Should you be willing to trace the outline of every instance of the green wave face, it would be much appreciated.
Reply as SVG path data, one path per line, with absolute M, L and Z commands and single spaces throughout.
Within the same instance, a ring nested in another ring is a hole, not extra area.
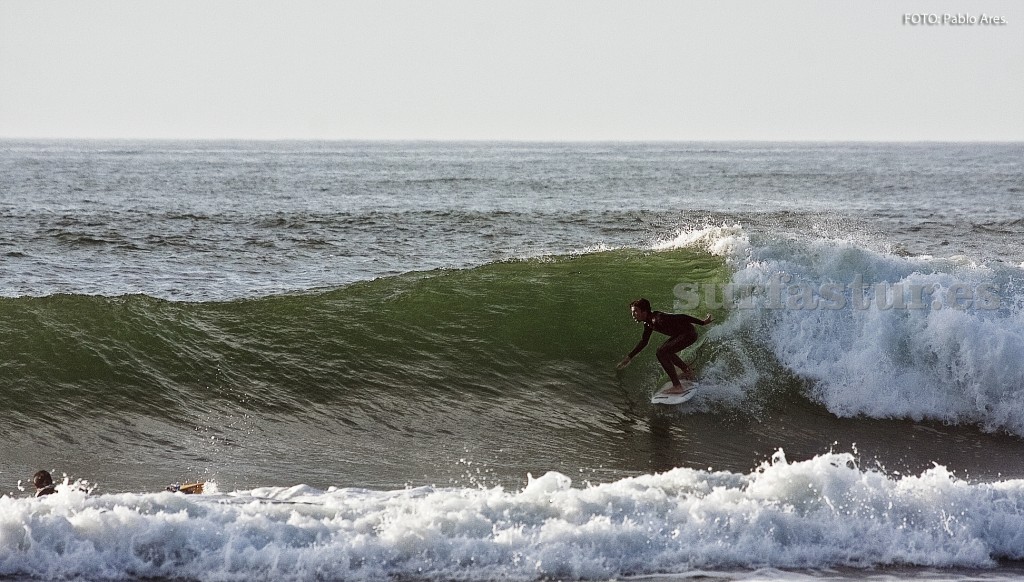
M 628 302 L 640 296 L 649 298 L 656 309 L 672 311 L 674 286 L 681 282 L 725 282 L 730 274 L 722 260 L 697 250 L 654 251 L 618 250 L 574 256 L 488 264 L 474 269 L 405 274 L 361 283 L 318 295 L 281 296 L 223 303 L 173 303 L 142 296 L 117 297 L 58 296 L 0 300 L 0 349 L 5 355 L 0 366 L 0 380 L 7 403 L 7 413 L 24 422 L 70 414 L 81 417 L 97 410 L 126 410 L 174 418 L 194 407 L 226 405 L 286 413 L 361 403 L 369 399 L 415 398 L 454 405 L 480 398 L 519 398 L 541 391 L 575 395 L 613 388 L 615 363 L 636 343 L 642 329 L 629 317 Z

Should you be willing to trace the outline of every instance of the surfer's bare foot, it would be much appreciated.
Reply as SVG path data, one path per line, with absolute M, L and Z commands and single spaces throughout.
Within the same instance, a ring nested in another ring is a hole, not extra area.
M 687 391 L 681 384 L 677 384 L 661 393 L 666 395 L 671 394 L 683 394 Z

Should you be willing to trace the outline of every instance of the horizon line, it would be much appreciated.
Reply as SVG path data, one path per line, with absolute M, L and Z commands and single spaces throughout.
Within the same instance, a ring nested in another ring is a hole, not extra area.
M 1011 144 L 1024 143 L 1024 138 L 1012 139 L 982 139 L 974 138 L 960 139 L 944 138 L 938 139 L 902 138 L 853 138 L 849 139 L 835 138 L 818 139 L 810 138 L 767 139 L 763 138 L 607 138 L 584 139 L 560 138 L 400 138 L 332 137 L 328 138 L 304 137 L 125 137 L 41 136 L 0 136 L 0 141 L 45 142 L 203 142 L 218 143 L 232 142 L 281 143 L 294 142 L 349 143 L 519 143 L 527 144 L 616 143 L 628 144 L 651 143 L 860 143 L 923 144 L 960 143 L 993 144 Z

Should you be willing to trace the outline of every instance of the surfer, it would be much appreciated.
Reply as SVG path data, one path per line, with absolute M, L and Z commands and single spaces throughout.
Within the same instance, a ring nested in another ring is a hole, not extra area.
M 56 490 L 49 472 L 45 470 L 40 470 L 33 475 L 33 483 L 36 489 L 35 497 L 40 497 L 51 494 L 56 493 Z
M 667 373 L 672 383 L 672 387 L 662 393 L 667 394 L 681 394 L 686 393 L 675 369 L 676 365 L 683 370 L 687 380 L 694 380 L 694 374 L 691 368 L 678 356 L 678 352 L 694 343 L 698 336 L 694 325 L 708 325 L 714 320 L 710 312 L 703 320 L 684 314 L 673 314 L 656 311 L 652 311 L 650 302 L 646 299 L 642 298 L 631 303 L 630 307 L 633 318 L 644 326 L 643 335 L 636 347 L 616 366 L 620 370 L 629 365 L 632 359 L 648 345 L 652 332 L 656 331 L 670 337 L 657 349 L 657 358 Z

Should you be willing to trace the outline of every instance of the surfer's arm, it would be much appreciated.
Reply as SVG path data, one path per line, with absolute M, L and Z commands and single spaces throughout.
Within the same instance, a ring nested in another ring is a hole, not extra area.
M 616 366 L 621 369 L 628 365 L 632 359 L 648 345 L 651 336 L 653 332 L 653 328 L 650 326 L 645 326 L 644 332 L 641 339 L 635 348 Z
M 692 324 L 704 326 L 709 324 L 713 321 L 713 317 L 709 312 L 703 320 L 686 314 L 678 314 L 678 316 L 684 318 L 685 321 Z

